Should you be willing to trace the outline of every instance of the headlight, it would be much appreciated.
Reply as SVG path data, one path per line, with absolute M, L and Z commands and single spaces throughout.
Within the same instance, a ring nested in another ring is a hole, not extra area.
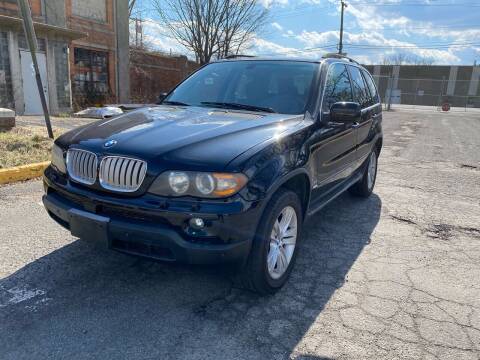
M 168 180 L 170 187 L 175 193 L 180 195 L 186 193 L 190 185 L 190 181 L 188 175 L 184 172 L 170 172 L 168 178 Z
M 238 192 L 246 184 L 248 179 L 245 175 L 238 173 L 213 173 L 182 171 L 167 171 L 158 176 L 158 177 L 150 187 L 149 192 L 155 194 L 163 196 L 190 196 L 208 198 L 221 198 L 230 196 Z
M 208 195 L 212 194 L 215 189 L 215 181 L 214 177 L 210 174 L 206 173 L 200 173 L 196 175 L 196 179 L 195 184 L 198 191 L 204 195 Z
M 51 159 L 51 164 L 60 172 L 64 174 L 66 174 L 66 168 L 63 150 L 58 146 L 54 144 L 52 148 Z

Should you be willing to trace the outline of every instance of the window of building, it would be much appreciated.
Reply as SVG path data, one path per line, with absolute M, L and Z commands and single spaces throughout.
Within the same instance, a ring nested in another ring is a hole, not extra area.
M 102 22 L 106 22 L 107 20 L 106 0 L 72 0 L 72 14 L 75 16 L 81 17 Z
M 10 63 L 8 41 L 7 32 L 0 32 L 0 107 L 3 107 L 13 109 L 14 107 L 12 81 L 10 67 Z
M 70 90 L 69 76 L 68 67 L 68 44 L 61 41 L 49 40 L 53 47 L 55 63 L 55 73 L 56 85 L 57 97 L 58 105 L 60 109 L 67 109 L 71 107 Z
M 73 85 L 75 93 L 83 103 L 75 105 L 81 106 L 99 104 L 104 102 L 110 94 L 108 70 L 108 52 L 96 51 L 80 48 L 74 48 L 74 67 Z
M 25 37 L 23 34 L 18 34 L 18 43 L 19 49 L 30 51 L 29 46 Z M 37 38 L 37 51 L 41 52 L 45 52 L 46 50 L 46 40 L 43 38 Z
M 352 92 L 350 81 L 346 66 L 342 64 L 335 64 L 330 67 L 327 77 L 323 101 L 323 111 L 329 111 L 331 107 L 334 103 L 339 102 L 345 101 L 349 102 L 353 101 Z

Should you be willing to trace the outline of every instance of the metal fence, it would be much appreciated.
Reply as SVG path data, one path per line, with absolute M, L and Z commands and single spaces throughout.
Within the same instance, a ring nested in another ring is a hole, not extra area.
M 441 80 L 433 79 L 417 79 L 397 78 L 389 76 L 373 76 L 378 88 L 383 103 L 386 109 L 398 107 L 407 108 L 430 107 L 440 110 L 447 104 L 450 110 L 455 111 L 468 111 L 472 109 L 480 109 L 480 95 L 467 95 L 472 92 L 470 80 L 458 80 L 454 82 L 450 82 L 445 79 Z M 478 90 L 474 88 L 474 93 L 478 94 Z

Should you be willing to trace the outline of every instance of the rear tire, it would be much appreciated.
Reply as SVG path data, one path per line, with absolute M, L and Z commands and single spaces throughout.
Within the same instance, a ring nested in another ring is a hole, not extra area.
M 356 183 L 349 188 L 350 193 L 355 196 L 367 198 L 372 194 L 375 185 L 378 166 L 378 153 L 376 149 L 370 153 L 362 179 Z
M 281 288 L 286 282 L 293 268 L 298 250 L 298 246 L 301 235 L 301 230 L 303 221 L 302 208 L 299 198 L 294 192 L 282 188 L 276 192 L 268 203 L 264 211 L 255 236 L 247 263 L 237 276 L 237 284 L 242 287 L 263 294 L 272 294 Z

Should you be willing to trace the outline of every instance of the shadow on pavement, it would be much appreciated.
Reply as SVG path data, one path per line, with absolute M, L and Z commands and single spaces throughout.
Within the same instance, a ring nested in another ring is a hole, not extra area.
M 349 270 L 367 244 L 379 220 L 382 206 L 380 198 L 374 194 L 367 200 L 360 200 L 343 195 L 307 222 L 297 264 L 286 287 L 273 296 L 263 297 L 234 288 L 222 269 L 217 267 L 191 267 L 152 262 L 93 247 L 88 242 L 76 241 L 29 264 L 0 282 L 0 346 L 2 359 L 43 358 L 82 358 L 229 359 L 266 359 L 296 357 L 303 359 L 327 359 L 310 356 L 303 348 L 295 349 L 337 289 L 343 286 Z M 327 339 L 316 338 L 310 349 L 318 347 Z

